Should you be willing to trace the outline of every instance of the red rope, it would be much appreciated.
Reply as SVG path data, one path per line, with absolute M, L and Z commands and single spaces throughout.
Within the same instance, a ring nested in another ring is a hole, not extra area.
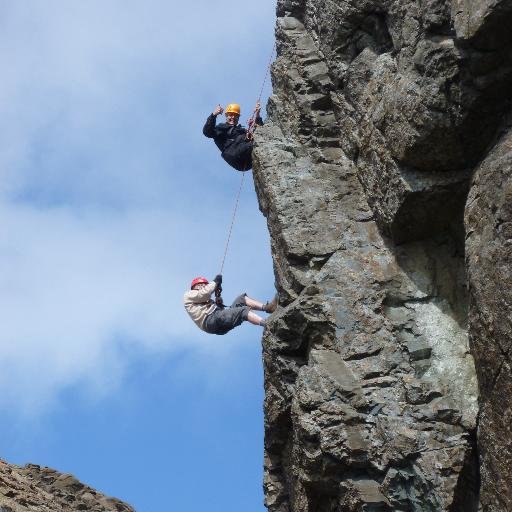
M 276 50 L 276 42 L 272 49 L 272 50 L 267 66 L 266 71 L 262 85 L 259 94 L 257 101 L 258 105 L 261 101 L 261 99 L 267 79 L 271 69 L 274 53 Z M 248 140 L 252 139 L 257 126 L 256 121 L 256 110 L 254 110 L 251 116 L 248 121 L 247 126 L 248 126 L 247 133 L 247 138 Z

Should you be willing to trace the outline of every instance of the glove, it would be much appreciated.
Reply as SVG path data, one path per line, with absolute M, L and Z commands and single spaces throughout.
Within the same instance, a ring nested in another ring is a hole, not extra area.
M 222 282 L 222 275 L 218 274 L 218 276 L 217 274 L 213 280 L 216 283 L 217 287 L 217 288 L 221 286 Z

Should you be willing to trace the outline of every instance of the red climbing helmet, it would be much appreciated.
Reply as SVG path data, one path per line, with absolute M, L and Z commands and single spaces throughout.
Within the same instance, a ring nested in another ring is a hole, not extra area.
M 202 283 L 207 284 L 210 282 L 204 277 L 197 277 L 193 279 L 191 283 L 191 289 L 193 289 L 195 285 Z

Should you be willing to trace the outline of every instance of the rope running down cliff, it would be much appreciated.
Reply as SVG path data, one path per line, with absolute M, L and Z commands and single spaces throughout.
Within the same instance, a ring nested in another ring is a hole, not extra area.
M 220 268 L 219 274 L 223 274 L 223 271 L 227 253 L 229 246 L 234 225 L 238 209 L 241 194 L 247 169 L 241 172 L 242 174 L 233 212 L 223 255 Z M 260 103 L 264 88 L 271 68 L 273 56 L 276 49 L 276 44 L 274 44 L 267 67 L 263 82 L 258 96 L 257 103 Z M 256 128 L 256 111 L 254 111 L 248 122 L 248 129 L 247 134 L 248 138 L 252 138 Z

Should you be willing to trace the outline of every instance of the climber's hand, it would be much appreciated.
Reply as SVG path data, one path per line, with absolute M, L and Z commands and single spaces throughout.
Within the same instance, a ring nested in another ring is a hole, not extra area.
M 215 116 L 216 116 L 223 113 L 224 109 L 223 108 L 219 103 L 216 108 L 214 110 L 212 114 Z

